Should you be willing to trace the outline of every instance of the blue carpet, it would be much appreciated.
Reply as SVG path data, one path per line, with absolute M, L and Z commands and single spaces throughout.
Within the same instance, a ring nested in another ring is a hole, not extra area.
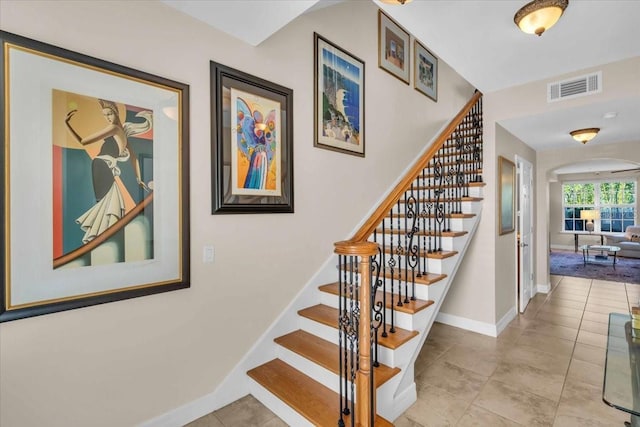
M 627 283 L 640 284 L 640 259 L 618 257 L 615 269 L 609 264 L 590 264 L 584 265 L 581 250 L 577 253 L 572 252 L 554 251 L 550 255 L 550 274 L 557 275 L 579 277 Z

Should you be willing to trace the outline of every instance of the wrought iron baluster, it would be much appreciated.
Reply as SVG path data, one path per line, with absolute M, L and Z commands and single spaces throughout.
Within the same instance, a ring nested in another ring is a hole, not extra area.
M 416 193 L 415 185 L 412 183 L 410 188 L 407 193 L 405 206 L 407 210 L 406 216 L 407 220 L 407 234 L 405 254 L 405 262 L 407 274 L 407 279 L 405 282 L 405 296 L 404 303 L 408 303 L 412 300 L 415 300 L 415 281 L 418 267 L 419 257 L 419 243 L 415 243 L 415 237 L 418 230 L 418 199 Z M 409 296 L 408 286 L 411 286 L 411 296 Z M 408 280 L 410 275 L 410 281 Z

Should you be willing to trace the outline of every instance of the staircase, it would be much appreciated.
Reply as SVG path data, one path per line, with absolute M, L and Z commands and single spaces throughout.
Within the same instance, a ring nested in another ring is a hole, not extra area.
M 275 357 L 248 371 L 250 392 L 291 426 L 388 426 L 416 400 L 413 365 L 432 325 L 479 222 L 482 205 L 482 125 L 481 94 L 477 92 L 425 154 L 416 163 L 375 212 L 349 241 L 336 243 L 337 258 L 330 269 L 339 280 L 322 284 L 304 299 L 306 306 L 287 318 L 287 332 L 274 338 Z

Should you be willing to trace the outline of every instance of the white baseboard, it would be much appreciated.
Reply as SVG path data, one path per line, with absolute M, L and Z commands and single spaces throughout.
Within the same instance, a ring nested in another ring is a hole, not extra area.
M 212 412 L 218 405 L 215 393 L 210 393 L 204 396 L 152 419 L 146 421 L 138 425 L 138 427 L 181 427 Z
M 517 317 L 518 313 L 518 309 L 514 306 L 497 322 L 496 327 L 496 336 L 499 336 L 509 324 L 513 320 Z
M 513 307 L 495 324 L 488 323 L 440 312 L 436 317 L 436 321 L 452 326 L 489 336 L 496 337 L 504 330 L 513 319 L 517 316 L 518 312 L 516 307 Z
M 436 316 L 436 321 L 445 324 L 467 330 L 489 336 L 496 337 L 497 335 L 495 325 L 449 314 L 441 312 Z
M 540 293 L 547 294 L 550 292 L 551 288 L 550 282 L 546 284 L 537 284 L 536 287 L 536 293 Z

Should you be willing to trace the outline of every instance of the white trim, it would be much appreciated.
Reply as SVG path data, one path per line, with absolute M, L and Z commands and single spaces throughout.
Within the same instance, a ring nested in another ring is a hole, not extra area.
M 441 312 L 436 316 L 436 321 L 448 325 L 489 336 L 496 337 L 497 335 L 495 325 L 466 318 Z
M 536 289 L 537 293 L 540 293 L 547 294 L 550 292 L 551 288 L 551 284 L 549 283 L 545 284 L 538 284 L 536 285 Z
M 146 421 L 138 425 L 138 427 L 174 427 L 183 426 L 212 412 L 216 402 L 215 393 L 210 393 L 152 419 Z
M 566 250 L 575 250 L 575 246 L 573 245 L 563 245 L 551 244 L 550 247 L 551 249 Z
M 496 327 L 496 336 L 499 336 L 506 328 L 511 322 L 513 320 L 518 316 L 518 311 L 516 306 L 514 306 L 497 322 Z
M 516 318 L 518 314 L 517 307 L 514 306 L 495 324 L 488 323 L 440 312 L 436 318 L 438 322 L 470 331 L 493 337 L 497 337 L 508 325 L 512 320 Z

